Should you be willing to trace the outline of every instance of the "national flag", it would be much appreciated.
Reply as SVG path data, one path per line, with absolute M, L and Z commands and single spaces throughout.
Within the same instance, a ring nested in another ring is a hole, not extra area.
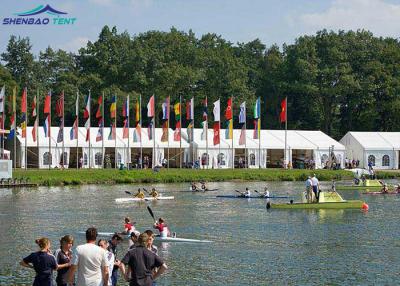
M 181 107 L 180 103 L 176 103 L 174 106 L 175 119 L 178 121 L 180 120 L 181 112 Z
M 280 123 L 286 122 L 287 118 L 286 119 L 287 110 L 286 112 L 287 106 L 287 97 L 285 97 L 285 98 L 281 103 L 280 122 L 282 122 Z
M 33 142 L 36 142 L 37 137 L 37 133 L 38 125 L 39 125 L 38 118 L 36 118 L 34 122 L 34 124 L 32 130 L 32 134 Z
M 207 97 L 206 97 L 203 102 L 203 119 L 204 121 L 208 119 L 208 106 Z
M 194 98 L 191 98 L 191 100 L 186 102 L 186 119 L 189 120 L 193 120 L 194 118 Z
M 239 122 L 241 124 L 247 123 L 246 122 L 246 102 L 244 102 L 240 105 Z
M 168 96 L 162 104 L 162 109 L 163 115 L 162 119 L 164 120 L 168 120 L 169 118 L 169 107 L 170 103 L 169 102 L 170 98 Z
M 129 123 L 128 118 L 126 118 L 124 119 L 123 132 L 123 139 L 128 138 L 129 136 Z
M 258 119 L 254 119 L 254 128 L 253 139 L 259 139 L 260 137 L 259 138 L 260 132 L 260 125 L 261 121 L 258 117 Z
M 153 138 L 153 122 L 151 121 L 148 126 L 148 136 L 149 140 L 152 140 Z
M 115 124 L 113 123 L 111 124 L 110 125 L 110 132 L 108 136 L 108 140 L 115 140 L 116 138 L 116 131 Z
M 37 102 L 36 96 L 34 96 L 31 106 L 32 113 L 32 117 L 36 117 L 37 116 L 36 109 L 36 103 L 37 105 L 36 100 Z
M 231 120 L 226 121 L 225 138 L 226 139 L 232 139 L 233 137 L 233 119 L 229 119 Z
M 23 90 L 21 102 L 21 111 L 22 113 L 26 113 L 27 111 L 27 90 L 26 86 Z
M 49 91 L 45 97 L 44 108 L 44 114 L 50 114 L 51 112 L 50 108 L 51 104 L 51 92 Z
M 89 119 L 90 115 L 90 94 L 86 96 L 85 100 L 85 104 L 83 117 L 86 119 Z
M 89 141 L 90 135 L 90 121 L 89 119 L 85 122 L 86 134 L 86 141 Z
M 5 95 L 5 87 L 4 84 L 0 92 L 0 113 L 3 113 L 4 111 Z
M 139 101 L 136 102 L 135 111 L 136 114 L 135 115 L 135 121 L 138 122 L 140 121 L 140 108 Z
M 22 113 L 21 122 L 21 128 L 22 134 L 22 138 L 25 138 L 26 136 L 26 113 Z
M 202 126 L 202 130 L 203 128 L 201 135 L 201 140 L 206 140 L 207 138 L 207 121 L 203 121 L 201 124 Z
M 57 138 L 57 143 L 59 143 L 63 142 L 63 118 L 61 118 L 60 123 L 59 130 Z
M 188 124 L 187 128 L 188 142 L 193 142 L 194 138 L 193 139 L 194 135 L 193 137 L 194 130 L 193 125 L 193 121 L 192 121 Z
M 227 120 L 231 120 L 232 118 L 232 98 L 233 97 L 229 98 L 227 103 L 227 107 L 225 111 L 225 119 Z
M 64 97 L 64 93 L 62 92 L 58 97 L 56 103 L 56 113 L 57 117 L 63 117 L 63 107 Z
M 8 138 L 9 139 L 13 139 L 15 135 L 16 129 L 14 114 L 11 116 L 10 123 L 10 132 Z
M 161 142 L 167 142 L 168 140 L 169 135 L 168 132 L 168 121 L 164 121 L 162 125 L 162 131 Z
M 244 124 L 241 129 L 241 131 L 239 141 L 239 145 L 245 145 L 246 143 L 246 129 Z
M 110 108 L 110 118 L 115 118 L 116 116 L 116 95 L 113 95 L 112 98 Z
M 181 126 L 180 121 L 177 121 L 176 123 L 176 127 L 174 133 L 174 141 L 180 141 L 181 139 Z
M 133 140 L 135 142 L 140 142 L 141 140 L 141 127 L 139 122 L 136 126 L 135 131 L 134 129 Z
M 74 120 L 73 126 L 70 131 L 70 140 L 78 139 L 78 118 L 75 118 L 75 122 Z
M 216 145 L 220 144 L 220 127 L 219 122 L 214 122 L 213 129 L 214 131 L 213 144 Z
M 98 107 L 95 117 L 96 115 L 96 118 L 100 120 L 102 117 L 102 109 L 101 111 L 103 100 L 102 95 L 100 95 L 100 97 L 98 99 Z
M 79 92 L 77 92 L 76 100 L 75 105 L 75 116 L 79 116 Z
M 103 139 L 103 123 L 101 119 L 99 122 L 99 127 L 98 132 L 96 136 L 96 142 L 102 141 Z
M 123 106 L 122 115 L 124 117 L 129 117 L 129 97 L 127 96 Z
M 256 119 L 258 119 L 259 118 L 261 114 L 260 102 L 260 98 L 261 97 L 257 98 L 254 108 L 254 113 L 253 111 L 254 115 L 253 118 Z
M 151 96 L 147 105 L 147 116 L 151 118 L 152 117 L 154 117 L 155 111 L 154 100 L 154 96 L 155 95 Z
M 50 119 L 50 115 L 47 115 L 43 126 L 46 139 L 48 137 L 50 137 L 50 125 L 49 123 Z
M 220 99 L 219 99 L 215 102 L 214 103 L 213 113 L 214 117 L 214 122 L 219 122 L 220 120 Z

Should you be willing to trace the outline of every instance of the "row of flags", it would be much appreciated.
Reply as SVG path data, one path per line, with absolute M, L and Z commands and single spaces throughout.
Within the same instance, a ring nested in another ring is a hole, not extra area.
M 59 143 L 64 141 L 64 91 L 56 98 L 56 104 L 55 111 L 59 127 L 57 142 Z M 170 119 L 170 98 L 168 95 L 162 103 L 162 129 L 161 142 L 167 142 L 170 140 L 168 131 Z M 216 145 L 220 144 L 221 115 L 220 98 L 213 103 L 213 133 L 213 144 Z M 225 139 L 233 139 L 233 97 L 228 99 L 226 108 L 224 112 Z M 187 134 L 189 143 L 194 140 L 194 97 L 184 103 L 185 104 L 187 127 Z M 102 94 L 97 101 L 97 110 L 95 114 L 97 121 L 98 132 L 96 136 L 96 141 L 102 141 L 104 137 L 104 105 Z M 50 137 L 51 107 L 52 92 L 48 92 L 45 97 L 43 111 L 45 118 L 43 122 L 45 137 Z M 173 109 L 175 117 L 175 128 L 173 136 L 174 141 L 181 141 L 182 117 L 182 104 L 181 100 L 173 105 Z M 141 99 L 138 99 L 135 104 L 135 108 L 133 139 L 134 142 L 141 142 Z M 108 137 L 108 140 L 116 140 L 117 97 L 113 94 L 110 105 L 109 113 L 112 120 Z M 253 120 L 254 126 L 253 139 L 260 139 L 261 121 L 261 100 L 259 96 L 256 101 L 253 111 Z M 86 141 L 90 141 L 91 104 L 91 94 L 89 93 L 84 100 L 83 120 L 86 131 Z M 246 129 L 246 102 L 242 102 L 239 107 L 239 113 L 238 118 L 241 131 L 239 139 L 239 145 L 246 145 L 246 139 L 245 133 Z M 122 107 L 123 127 L 123 139 L 129 138 L 130 125 L 129 127 L 130 116 L 129 95 L 124 100 Z M 148 126 L 148 134 L 149 140 L 153 140 L 154 123 L 155 115 L 155 96 L 151 96 L 147 105 L 147 117 L 151 120 Z M 22 122 L 20 126 L 22 130 L 22 138 L 26 138 L 27 106 L 27 89 L 23 88 L 21 103 Z M 208 124 L 208 102 L 206 97 L 202 102 L 203 106 L 202 123 L 203 130 L 201 136 L 201 140 L 208 140 L 207 136 Z M 75 119 L 70 134 L 70 140 L 78 139 L 79 113 L 79 94 L 77 94 L 75 106 Z M 31 107 L 32 115 L 34 122 L 32 133 L 33 140 L 36 141 L 37 137 L 38 120 L 37 105 L 37 98 L 34 96 Z M 0 125 L 4 131 L 4 111 L 5 89 L 4 85 L 0 92 Z M 14 88 L 13 97 L 13 103 L 14 113 L 10 120 L 10 133 L 9 138 L 14 138 L 16 130 L 15 111 L 15 103 L 16 93 Z M 281 103 L 281 110 L 279 118 L 282 123 L 287 121 L 287 97 Z

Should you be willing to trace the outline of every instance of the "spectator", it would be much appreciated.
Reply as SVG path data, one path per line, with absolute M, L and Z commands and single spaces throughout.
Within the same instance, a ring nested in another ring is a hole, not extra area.
M 119 264 L 116 258 L 117 258 L 117 247 L 120 242 L 122 242 L 123 239 L 122 238 L 119 234 L 115 233 L 112 237 L 111 240 L 108 241 L 109 244 L 107 249 L 112 253 L 113 253 L 116 260 L 116 262 L 112 270 L 111 277 L 112 284 L 110 285 L 114 286 L 117 285 L 118 273 Z

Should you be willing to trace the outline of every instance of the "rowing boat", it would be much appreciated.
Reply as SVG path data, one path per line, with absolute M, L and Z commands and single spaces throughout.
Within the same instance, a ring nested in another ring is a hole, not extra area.
M 213 241 L 208 240 L 204 240 L 192 239 L 176 237 L 167 237 L 155 236 L 155 240 L 157 241 L 164 242 L 178 242 L 197 243 L 210 243 Z M 115 234 L 116 233 L 110 232 L 98 232 L 98 235 L 101 236 L 111 236 Z M 83 234 L 86 232 L 80 232 L 79 233 Z M 129 238 L 129 234 L 125 237 Z
M 302 202 L 294 203 L 293 202 L 282 204 L 267 204 L 267 208 L 276 209 L 360 209 L 364 206 L 364 202 L 360 200 L 345 200 L 336 192 L 320 192 L 319 197 L 319 202 L 312 203 L 308 203 L 304 193 L 303 192 L 302 198 Z
M 248 197 L 237 195 L 218 195 L 215 197 L 220 198 L 230 198 L 247 199 L 267 199 L 284 198 L 289 198 L 289 196 L 270 196 L 266 197 L 262 196 L 252 196 Z
M 134 197 L 128 198 L 119 198 L 115 199 L 115 202 L 118 203 L 133 202 L 142 201 L 146 201 L 163 200 L 173 200 L 174 198 L 174 196 L 160 196 L 156 197 L 152 197 L 138 198 Z

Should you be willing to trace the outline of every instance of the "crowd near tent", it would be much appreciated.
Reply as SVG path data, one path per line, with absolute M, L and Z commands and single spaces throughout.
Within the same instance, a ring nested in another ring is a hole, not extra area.
M 348 132 L 340 141 L 346 148 L 346 157 L 350 160 L 360 161 L 359 167 L 364 168 L 368 168 L 368 164 L 370 161 L 374 169 L 400 169 L 400 132 Z
M 194 128 L 192 140 L 188 134 L 186 128 L 182 128 L 181 140 L 173 140 L 177 130 L 169 129 L 169 140 L 161 142 L 163 128 L 156 128 L 154 138 L 149 139 L 148 128 L 141 128 L 141 139 L 134 135 L 134 128 L 129 128 L 129 138 L 123 138 L 123 128 L 116 128 L 116 141 L 109 136 L 110 128 L 103 128 L 104 140 L 97 140 L 99 133 L 99 128 L 90 128 L 90 140 L 86 138 L 86 127 L 78 127 L 78 139 L 70 140 L 71 127 L 64 127 L 64 140 L 60 140 L 59 127 L 51 127 L 50 137 L 46 137 L 43 128 L 37 128 L 38 140 L 33 140 L 32 127 L 27 127 L 27 139 L 17 135 L 17 167 L 26 168 L 120 168 L 121 166 L 135 168 L 151 168 L 155 166 L 161 166 L 174 168 L 198 166 L 200 168 L 218 169 L 237 168 L 259 168 L 284 167 L 285 137 L 285 130 L 261 130 L 259 135 L 262 140 L 254 139 L 254 130 L 233 130 L 233 139 L 225 139 L 225 129 L 220 129 L 220 144 L 214 145 L 213 139 L 214 131 L 208 128 L 207 136 L 202 129 Z M 289 166 L 295 168 L 331 168 L 334 164 L 335 168 L 344 168 L 345 146 L 320 131 L 310 131 L 288 130 L 286 134 L 287 141 L 286 150 Z M 242 131 L 246 139 L 239 142 Z

